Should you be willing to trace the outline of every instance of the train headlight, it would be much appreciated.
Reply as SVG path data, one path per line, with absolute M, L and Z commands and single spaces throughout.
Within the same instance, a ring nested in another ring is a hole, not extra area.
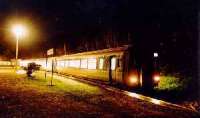
M 136 84 L 138 82 L 138 78 L 135 76 L 130 76 L 129 80 L 130 84 Z
M 153 78 L 155 82 L 156 82 L 160 81 L 160 76 L 159 75 L 155 75 Z

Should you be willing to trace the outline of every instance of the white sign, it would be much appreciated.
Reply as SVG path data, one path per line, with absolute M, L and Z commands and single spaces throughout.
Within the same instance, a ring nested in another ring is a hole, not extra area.
M 154 56 L 155 58 L 158 57 L 158 53 L 156 52 L 154 52 Z
M 51 49 L 50 49 L 47 51 L 47 55 L 53 55 L 54 51 L 52 47 Z

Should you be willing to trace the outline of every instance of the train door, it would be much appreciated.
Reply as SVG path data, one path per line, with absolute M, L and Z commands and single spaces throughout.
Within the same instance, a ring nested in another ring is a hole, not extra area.
M 111 56 L 109 59 L 109 81 L 111 85 L 115 79 L 116 81 L 116 72 L 117 58 L 115 56 Z

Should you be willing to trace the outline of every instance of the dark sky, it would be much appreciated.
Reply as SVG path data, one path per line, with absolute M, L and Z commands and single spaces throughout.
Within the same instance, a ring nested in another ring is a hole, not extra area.
M 35 52 L 43 51 L 56 45 L 62 45 L 63 42 L 69 42 L 69 44 L 74 45 L 74 41 L 78 42 L 85 33 L 90 32 L 98 32 L 107 31 L 109 28 L 116 32 L 130 32 L 132 36 L 131 38 L 140 44 L 144 44 L 143 47 L 147 47 L 149 48 L 157 46 L 157 48 L 163 48 L 164 52 L 167 49 L 176 48 L 180 45 L 179 50 L 186 46 L 186 43 L 190 42 L 189 48 L 194 46 L 194 37 L 196 21 L 195 17 L 195 4 L 193 0 L 122 0 L 53 0 L 0 0 L 0 24 L 1 26 L 0 39 L 3 43 L 1 50 L 8 50 L 15 51 L 15 44 L 11 42 L 11 38 L 7 36 L 4 29 L 7 22 L 11 18 L 24 19 L 31 24 L 35 25 L 34 28 L 38 33 L 34 40 L 36 40 L 31 42 L 21 41 L 21 56 L 30 55 L 30 51 Z

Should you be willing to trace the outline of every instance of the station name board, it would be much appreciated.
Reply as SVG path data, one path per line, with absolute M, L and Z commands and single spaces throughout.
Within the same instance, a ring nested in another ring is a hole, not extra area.
M 53 55 L 54 53 L 54 49 L 52 48 L 48 50 L 47 49 L 47 53 L 48 57 L 49 55 Z

